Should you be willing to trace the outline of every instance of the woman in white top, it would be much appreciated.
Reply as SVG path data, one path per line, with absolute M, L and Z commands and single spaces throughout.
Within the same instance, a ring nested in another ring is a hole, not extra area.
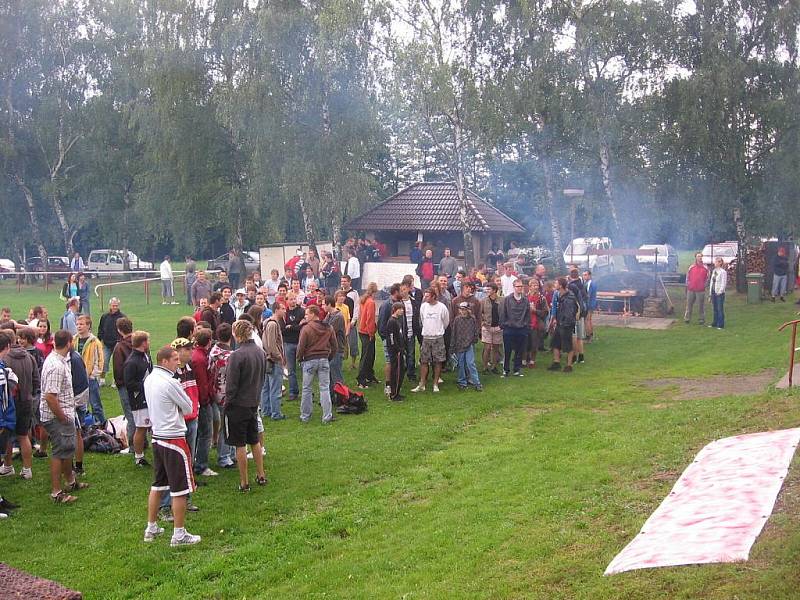
M 713 321 L 711 327 L 719 329 L 724 328 L 724 301 L 728 275 L 722 258 L 718 257 L 715 261 L 715 267 L 712 272 L 710 279 L 710 298 L 713 309 Z

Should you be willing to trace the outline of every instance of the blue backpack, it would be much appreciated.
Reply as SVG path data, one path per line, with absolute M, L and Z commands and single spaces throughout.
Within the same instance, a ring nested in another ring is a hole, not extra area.
M 14 431 L 16 426 L 16 412 L 15 403 L 18 379 L 11 369 L 7 367 L 3 361 L 0 361 L 0 429 L 6 429 Z

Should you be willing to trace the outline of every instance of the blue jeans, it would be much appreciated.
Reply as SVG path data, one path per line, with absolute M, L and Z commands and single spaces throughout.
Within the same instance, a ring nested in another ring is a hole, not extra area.
M 713 318 L 712 327 L 724 328 L 724 306 L 725 294 L 712 294 L 711 297 L 713 312 Z
M 457 382 L 459 386 L 466 386 L 471 384 L 477 387 L 481 385 L 478 372 L 475 363 L 474 346 L 470 346 L 466 351 L 456 354 L 457 360 Z
M 132 449 L 133 442 L 133 438 L 136 428 L 134 422 L 133 414 L 130 405 L 127 389 L 123 386 L 117 388 L 120 401 L 126 421 L 126 429 L 128 444 Z
M 227 467 L 236 463 L 235 454 L 235 448 L 228 445 L 225 436 L 225 428 L 223 423 L 221 423 L 217 441 L 217 464 L 221 467 Z M 221 409 L 218 404 L 213 404 L 213 411 L 215 418 L 222 418 Z
M 297 360 L 296 356 L 297 352 L 297 344 L 289 343 L 284 343 L 284 351 L 287 362 L 289 385 L 289 396 L 292 398 L 296 398 L 299 394 L 299 389 L 296 371 L 297 364 Z
M 323 422 L 332 420 L 332 409 L 330 389 L 330 367 L 328 358 L 318 358 L 304 361 L 302 364 L 303 380 L 303 384 L 300 419 L 307 421 L 311 418 L 313 405 L 312 387 L 315 374 L 319 379 L 320 402 L 323 414 L 322 418 Z
M 331 397 L 333 397 L 333 388 L 336 382 L 344 383 L 343 369 L 344 353 L 342 352 L 337 352 L 334 357 L 334 358 L 329 361 L 330 371 L 330 387 Z
M 778 275 L 773 275 L 773 280 L 771 294 L 773 298 L 778 296 L 782 297 L 786 295 L 788 279 L 787 275 L 780 276 Z
M 267 415 L 273 419 L 278 419 L 283 416 L 281 408 L 281 395 L 283 368 L 279 362 L 273 363 L 267 361 L 268 368 L 261 392 L 261 411 L 263 415 Z M 272 365 L 271 369 L 268 365 Z
M 213 410 L 211 405 L 202 406 L 200 405 L 198 417 L 195 421 L 197 429 L 197 435 L 195 448 L 193 449 L 194 455 L 194 461 L 193 466 L 195 473 L 200 473 L 209 467 L 209 456 L 213 427 Z
M 349 353 L 351 358 L 356 358 L 359 354 L 358 338 L 357 325 L 351 325 L 351 328 L 347 338 Z
M 193 457 L 195 453 L 198 427 L 198 419 L 195 419 L 186 423 L 187 429 L 185 437 L 190 450 L 190 455 Z M 171 498 L 169 490 L 163 492 L 160 508 L 167 508 L 171 506 Z M 187 497 L 187 502 L 191 503 L 191 493 Z
M 92 414 L 94 418 L 99 424 L 104 425 L 106 421 L 102 404 L 100 397 L 99 380 L 89 377 L 89 403 L 91 407 Z
M 109 347 L 103 343 L 104 363 L 102 373 L 102 378 L 104 379 L 111 366 L 111 362 L 113 350 L 113 347 Z

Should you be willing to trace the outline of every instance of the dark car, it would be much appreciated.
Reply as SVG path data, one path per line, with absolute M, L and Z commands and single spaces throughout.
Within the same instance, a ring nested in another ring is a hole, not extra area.
M 43 272 L 60 273 L 64 275 L 53 275 L 53 277 L 62 277 L 66 278 L 70 272 L 70 266 L 68 257 L 64 256 L 47 256 L 47 268 L 44 267 L 41 257 L 36 256 L 28 259 L 25 264 L 25 269 L 27 273 L 38 272 Z
M 258 254 L 253 252 L 243 252 L 242 254 L 247 274 L 260 271 L 260 262 L 258 259 Z M 215 270 L 227 270 L 229 261 L 229 256 L 227 253 L 216 258 L 209 260 L 207 267 L 208 271 Z

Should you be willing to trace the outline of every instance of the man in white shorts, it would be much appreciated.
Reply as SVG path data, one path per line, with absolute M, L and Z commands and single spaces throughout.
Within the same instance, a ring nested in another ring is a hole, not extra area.
M 128 392 L 129 402 L 136 429 L 134 434 L 133 445 L 136 465 L 145 467 L 150 465 L 144 456 L 144 448 L 147 431 L 151 426 L 147 402 L 145 397 L 144 384 L 145 379 L 153 369 L 152 362 L 149 354 L 150 342 L 149 333 L 142 331 L 134 331 L 131 338 L 132 351 L 125 363 L 123 371 L 125 386 Z

